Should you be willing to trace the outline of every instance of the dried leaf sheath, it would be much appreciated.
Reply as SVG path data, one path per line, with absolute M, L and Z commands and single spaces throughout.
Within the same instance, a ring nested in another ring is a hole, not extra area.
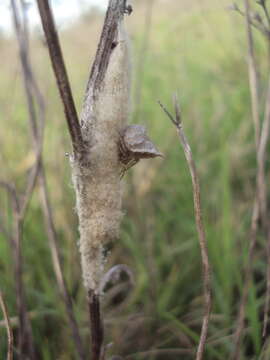
M 86 153 L 81 159 L 71 159 L 73 175 L 73 180 L 76 192 L 77 206 L 80 228 L 80 239 L 79 244 L 80 248 L 84 283 L 87 290 L 94 290 L 97 294 L 99 285 L 103 272 L 103 250 L 106 243 L 118 237 L 119 228 L 122 215 L 121 208 L 121 194 L 120 177 L 121 163 L 119 162 L 118 149 L 119 134 L 121 129 L 126 126 L 129 112 L 130 84 L 130 71 L 128 41 L 123 24 L 123 12 L 116 21 L 115 37 L 110 39 L 105 52 L 109 54 L 107 68 L 101 67 L 104 72 L 103 78 L 97 73 L 99 80 L 90 79 L 81 117 L 82 134 L 86 147 Z M 103 43 L 105 39 L 101 39 L 97 56 Z M 94 68 L 91 76 L 96 73 Z M 96 66 L 97 57 L 93 67 Z

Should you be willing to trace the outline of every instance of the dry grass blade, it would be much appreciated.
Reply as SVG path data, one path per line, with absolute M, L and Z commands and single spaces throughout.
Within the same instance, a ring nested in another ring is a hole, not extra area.
M 6 304 L 5 303 L 2 292 L 0 289 L 0 306 L 2 310 L 4 318 L 6 330 L 7 331 L 8 345 L 7 360 L 12 360 L 13 358 L 13 334 L 12 330 L 9 316 Z
M 205 306 L 205 313 L 203 321 L 199 344 L 196 356 L 196 360 L 202 360 L 206 343 L 209 324 L 212 303 L 211 288 L 211 269 L 209 261 L 208 250 L 202 216 L 200 186 L 195 163 L 189 143 L 185 135 L 182 125 L 180 108 L 176 98 L 174 99 L 175 110 L 175 117 L 171 115 L 167 109 L 159 102 L 160 106 L 175 126 L 176 126 L 181 145 L 182 145 L 191 176 L 193 189 L 193 194 L 195 217 L 201 252 L 203 271 L 204 296 Z

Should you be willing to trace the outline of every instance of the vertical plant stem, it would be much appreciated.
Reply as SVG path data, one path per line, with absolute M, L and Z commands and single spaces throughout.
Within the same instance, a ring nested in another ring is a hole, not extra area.
M 73 146 L 74 156 L 76 156 L 80 153 L 83 153 L 84 146 L 79 122 L 76 109 L 69 82 L 60 45 L 53 17 L 48 0 L 37 0 L 40 15 L 47 42 L 51 60 L 58 87 L 64 107 L 67 122 Z
M 6 304 L 5 303 L 2 291 L 0 289 L 0 307 L 2 311 L 4 317 L 5 325 L 7 333 L 8 344 L 7 359 L 8 360 L 13 360 L 13 342 L 14 344 L 13 336 L 13 332 L 11 327 L 10 320 Z
M 23 24 L 20 16 L 15 1 L 12 0 L 12 5 L 15 28 L 19 46 L 21 63 L 23 72 L 23 76 L 29 115 L 29 122 L 33 140 L 33 146 L 36 153 L 36 160 L 39 164 L 39 179 L 41 204 L 52 257 L 53 266 L 59 290 L 65 305 L 70 328 L 72 332 L 73 338 L 77 352 L 81 360 L 85 359 L 85 355 L 81 339 L 77 322 L 74 314 L 72 300 L 67 287 L 62 271 L 55 227 L 47 188 L 45 171 L 42 159 L 43 131 L 45 120 L 45 103 L 42 95 L 35 78 L 29 56 L 28 37 L 28 20 L 23 0 L 21 2 L 23 15 Z M 38 107 L 38 117 L 35 110 L 35 97 Z
M 72 331 L 73 339 L 78 354 L 80 359 L 82 360 L 86 359 L 86 355 L 83 347 L 82 340 L 80 334 L 78 324 L 74 312 L 72 299 L 68 290 L 66 282 L 63 273 L 61 265 L 58 245 L 57 238 L 49 196 L 46 182 L 46 178 L 44 169 L 42 166 L 40 173 L 40 193 L 41 203 L 46 229 L 47 234 L 51 253 L 53 266 L 57 282 L 59 291 L 61 295 L 65 305 L 71 331 Z
M 103 344 L 103 329 L 101 313 L 99 296 L 94 293 L 95 292 L 91 290 L 89 291 L 88 292 L 88 302 L 89 306 L 90 322 L 91 331 L 92 351 L 92 360 L 100 360 Z
M 192 151 L 182 126 L 181 114 L 179 105 L 175 97 L 175 117 L 171 115 L 165 107 L 159 102 L 162 109 L 176 127 L 177 131 L 185 156 L 189 169 L 192 181 L 193 192 L 194 208 L 197 230 L 201 252 L 203 275 L 204 299 L 205 307 L 205 311 L 199 343 L 196 356 L 196 360 L 202 360 L 204 353 L 206 343 L 212 304 L 211 287 L 211 269 L 209 259 L 207 244 L 202 216 L 200 185 L 195 163 L 193 158 Z
M 17 309 L 19 316 L 18 346 L 18 350 L 20 358 L 28 358 L 32 360 L 36 359 L 31 324 L 27 310 L 26 301 L 25 288 L 23 282 L 23 259 L 21 245 L 22 247 L 22 231 L 24 218 L 21 215 L 21 209 L 22 205 L 19 199 L 14 185 L 0 181 L 0 186 L 4 188 L 7 192 L 11 201 L 13 216 L 12 233 L 9 237 L 14 266 L 14 274 L 16 294 Z M 28 193 L 29 198 L 24 197 L 22 203 L 25 204 L 30 201 L 31 193 Z
M 248 292 L 251 280 L 252 280 L 252 275 L 254 255 L 257 239 L 258 226 L 259 214 L 259 208 L 258 197 L 255 197 L 251 225 L 250 234 L 249 238 L 250 240 L 248 256 L 248 261 L 246 265 L 244 273 L 245 275 L 244 282 L 240 304 L 239 309 L 237 320 L 237 324 L 236 331 L 234 337 L 233 343 L 234 347 L 232 354 L 230 358 L 232 360 L 237 360 L 240 358 L 241 346 L 242 334 L 244 329 L 245 313 L 246 306 L 248 298 Z
M 245 314 L 246 305 L 248 300 L 248 290 L 252 277 L 254 253 L 257 241 L 258 223 L 260 216 L 264 224 L 265 221 L 267 208 L 266 205 L 266 198 L 265 175 L 264 166 L 261 137 L 260 134 L 261 131 L 259 107 L 259 85 L 257 64 L 255 58 L 255 53 L 251 19 L 250 10 L 250 4 L 249 0 L 244 0 L 245 9 L 246 29 L 248 48 L 248 59 L 249 81 L 249 85 L 251 97 L 252 116 L 255 135 L 256 153 L 257 165 L 256 186 L 250 233 L 250 240 L 248 256 L 248 261 L 245 269 L 244 284 L 238 314 L 236 330 L 234 338 L 234 349 L 232 353 L 231 360 L 238 360 L 240 357 L 242 336 L 244 328 Z
M 250 4 L 249 0 L 244 0 L 246 25 L 246 30 L 248 46 L 248 62 L 249 78 L 250 90 L 252 109 L 252 117 L 254 126 L 255 136 L 255 142 L 257 150 L 259 146 L 260 136 L 260 126 L 259 103 L 259 91 L 258 74 L 257 63 L 256 65 L 255 55 L 254 42 L 251 21 L 250 8 Z
M 15 277 L 16 295 L 17 305 L 19 317 L 19 353 L 21 358 L 28 357 L 31 359 L 36 359 L 34 345 L 31 323 L 29 317 L 27 310 L 26 302 L 25 289 L 23 282 L 23 259 L 21 245 L 22 247 L 22 230 L 23 224 L 20 218 L 20 214 L 19 205 L 17 201 L 13 198 L 13 212 L 14 216 L 13 221 L 13 244 L 12 249 L 14 265 Z
M 269 76 L 268 85 L 268 89 L 266 97 L 265 111 L 264 118 L 261 135 L 259 151 L 258 152 L 259 168 L 260 180 L 257 187 L 262 187 L 265 194 L 265 202 L 267 202 L 267 194 L 265 174 L 265 166 L 267 145 L 269 141 L 270 129 L 270 74 Z M 266 233 L 267 249 L 267 282 L 266 297 L 264 309 L 263 336 L 264 337 L 266 336 L 266 332 L 268 320 L 269 305 L 270 297 L 270 226 L 268 218 L 267 207 L 265 212 L 262 218 L 263 222 L 263 226 Z

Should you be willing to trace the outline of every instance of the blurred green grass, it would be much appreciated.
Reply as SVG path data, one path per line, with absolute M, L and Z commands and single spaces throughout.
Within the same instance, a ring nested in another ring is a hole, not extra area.
M 124 183 L 124 202 L 125 216 L 120 240 L 115 244 L 107 266 L 118 263 L 128 264 L 135 274 L 136 284 L 125 303 L 117 306 L 110 300 L 104 310 L 107 341 L 113 343 L 110 353 L 126 355 L 154 349 L 181 348 L 194 350 L 198 341 L 203 313 L 201 263 L 193 212 L 191 183 L 184 157 L 174 129 L 157 105 L 159 99 L 170 108 L 173 93 L 177 92 L 182 106 L 184 127 L 192 147 L 201 179 L 203 211 L 213 272 L 214 305 L 205 359 L 225 359 L 232 350 L 232 337 L 242 286 L 243 267 L 247 259 L 249 226 L 253 200 L 256 169 L 246 61 L 246 43 L 243 19 L 225 9 L 226 1 L 209 0 L 201 3 L 194 0 L 191 7 L 184 4 L 157 2 L 154 8 L 149 44 L 143 58 L 143 72 L 140 104 L 133 103 L 133 122 L 146 124 L 151 137 L 166 157 L 162 160 L 143 161 L 129 172 Z M 87 309 L 84 292 L 80 278 L 80 266 L 77 245 L 78 234 L 69 164 L 65 154 L 71 148 L 62 109 L 46 51 L 39 35 L 32 38 L 32 62 L 45 96 L 47 108 L 44 155 L 51 198 L 63 262 L 64 271 L 75 305 L 76 314 L 86 345 L 88 340 Z M 32 313 L 35 340 L 43 359 L 74 359 L 74 350 L 66 320 L 64 308 L 59 298 L 38 199 L 36 194 L 32 200 L 25 224 L 23 250 L 25 267 L 24 278 L 27 291 L 28 308 Z M 1 178 L 12 179 L 22 189 L 26 172 L 33 162 L 25 101 L 16 46 L 13 39 L 1 39 L 0 102 L 1 109 L 0 156 Z M 102 23 L 101 16 L 88 15 L 70 29 L 60 32 L 64 53 L 78 110 L 81 105 L 88 74 Z M 264 289 L 265 257 L 262 243 L 256 254 L 255 262 L 256 278 L 251 288 L 247 310 L 248 321 L 242 359 L 268 359 L 261 350 L 261 316 Z M 0 232 L 0 285 L 4 293 L 11 316 L 17 316 L 12 272 L 13 266 L 7 241 Z M 133 82 L 136 89 L 141 47 L 144 40 L 144 23 L 145 5 L 138 2 L 138 6 L 128 20 L 133 50 Z M 266 49 L 260 37 L 256 35 L 257 48 L 262 68 L 266 69 Z M 10 224 L 12 215 L 5 194 L 1 192 L 0 202 L 6 212 L 6 219 Z M 0 327 L 0 357 L 4 359 L 6 348 L 4 328 Z M 147 359 L 179 359 L 179 355 L 148 355 Z M 183 359 L 193 359 L 195 355 L 183 355 Z M 142 359 L 138 353 L 131 359 Z

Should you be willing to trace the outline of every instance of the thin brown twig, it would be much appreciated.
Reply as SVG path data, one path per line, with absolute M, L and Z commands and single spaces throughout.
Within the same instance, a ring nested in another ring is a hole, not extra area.
M 250 21 L 250 25 L 256 29 L 262 34 L 267 37 L 269 37 L 270 35 L 270 34 L 266 26 L 262 21 L 257 21 L 259 20 L 253 19 L 250 15 L 249 23 Z M 232 9 L 245 18 L 246 17 L 246 13 L 241 10 L 238 6 L 233 6 L 233 8 Z
M 10 235 L 8 229 L 5 225 L 2 219 L 3 219 L 3 216 L 1 212 L 0 213 L 0 232 L 2 232 L 2 233 L 6 238 L 10 238 Z
M 84 153 L 84 145 L 81 130 L 75 105 L 70 86 L 59 41 L 52 13 L 48 0 L 37 0 L 40 15 L 44 31 L 46 37 L 52 65 L 63 104 L 64 108 L 69 131 L 71 138 L 74 152 L 74 156 Z
M 270 130 L 270 77 L 269 75 L 268 88 L 265 108 L 264 119 L 262 129 L 260 142 L 260 146 L 258 152 L 258 187 L 263 188 L 264 200 L 264 207 L 265 213 L 262 214 L 263 225 L 264 229 L 267 234 L 267 260 L 268 258 L 267 267 L 267 282 L 266 297 L 264 309 L 263 337 L 267 336 L 266 335 L 266 331 L 268 320 L 269 305 L 270 295 L 270 225 L 268 224 L 267 207 L 267 194 L 265 174 L 265 166 L 267 145 L 269 140 Z
M 3 295 L 1 289 L 0 292 L 0 307 L 1 307 L 4 318 L 7 335 L 8 343 L 8 345 L 7 360 L 12 360 L 13 358 L 13 345 L 14 341 L 13 336 L 13 332 L 11 327 L 10 318 L 8 312 L 7 307 L 5 303 Z
M 266 0 L 259 0 L 261 1 L 257 1 L 259 5 L 263 8 L 264 13 L 268 23 L 269 29 L 270 27 L 270 15 L 266 4 Z
M 232 360 L 238 360 L 240 357 L 241 344 L 242 336 L 244 330 L 245 312 L 247 302 L 248 298 L 248 293 L 250 282 L 252 278 L 252 274 L 254 254 L 257 241 L 257 237 L 259 216 L 259 205 L 258 198 L 256 195 L 254 202 L 252 217 L 250 235 L 250 242 L 248 254 L 248 259 L 244 273 L 245 274 L 244 283 L 238 314 L 236 331 L 235 332 L 233 344 L 234 344 L 234 349 L 230 358 Z
M 234 349 L 232 353 L 231 359 L 236 360 L 240 358 L 240 350 L 245 318 L 245 310 L 248 298 L 248 289 L 252 276 L 254 253 L 257 241 L 258 223 L 261 214 L 262 220 L 266 218 L 266 196 L 265 183 L 264 160 L 264 151 L 262 151 L 262 144 L 260 136 L 261 130 L 259 108 L 259 89 L 257 64 L 255 58 L 254 42 L 251 24 L 250 5 L 249 0 L 244 0 L 245 8 L 246 28 L 248 47 L 248 58 L 249 80 L 249 84 L 251 97 L 252 115 L 255 135 L 257 166 L 257 175 L 255 196 L 252 217 L 250 235 L 250 242 L 248 256 L 248 260 L 245 271 L 244 285 L 240 303 L 236 330 L 234 340 Z M 263 186 L 259 186 L 260 183 Z
M 74 312 L 72 299 L 67 287 L 67 285 L 62 270 L 56 232 L 53 217 L 46 181 L 46 177 L 44 172 L 44 168 L 42 166 L 40 176 L 40 191 L 41 203 L 44 216 L 44 220 L 48 237 L 50 249 L 52 257 L 52 261 L 55 274 L 59 290 L 65 305 L 71 331 L 73 335 L 73 339 L 78 353 L 81 360 L 85 359 L 86 357 L 81 338 L 77 321 Z
M 74 314 L 72 300 L 68 291 L 66 283 L 62 272 L 56 234 L 50 202 L 47 188 L 45 171 L 42 159 L 43 134 L 45 121 L 45 103 L 41 92 L 35 78 L 29 57 L 28 40 L 28 18 L 24 10 L 23 24 L 19 17 L 18 11 L 15 5 L 13 9 L 14 13 L 16 33 L 19 45 L 21 62 L 29 115 L 29 122 L 33 140 L 33 144 L 36 155 L 36 161 L 39 166 L 37 167 L 39 178 L 41 203 L 52 257 L 53 266 L 57 281 L 59 290 L 65 305 L 71 331 L 73 335 L 73 339 L 78 353 L 81 359 L 85 359 L 85 356 L 77 322 Z M 38 116 L 36 115 L 35 106 L 35 98 L 38 106 Z M 22 9 L 25 2 L 21 1 Z
M 182 126 L 182 122 L 180 108 L 175 96 L 174 102 L 175 110 L 175 116 L 172 116 L 168 110 L 159 102 L 162 109 L 176 127 L 180 141 L 184 151 L 185 156 L 189 169 L 192 181 L 193 190 L 193 194 L 195 217 L 201 252 L 203 272 L 204 302 L 205 300 L 205 311 L 199 343 L 196 356 L 196 360 L 202 360 L 206 343 L 209 324 L 212 303 L 211 288 L 211 269 L 209 259 L 207 244 L 202 216 L 200 187 L 198 175 L 190 146 Z
M 256 147 L 258 150 L 260 138 L 260 126 L 259 103 L 259 92 L 258 75 L 258 71 L 256 62 L 255 57 L 254 43 L 252 30 L 251 25 L 250 5 L 249 0 L 244 0 L 245 10 L 246 27 L 246 31 L 248 43 L 248 62 L 249 76 L 250 88 L 252 108 L 252 117 L 254 126 L 255 136 Z
M 26 356 L 31 359 L 35 359 L 35 352 L 31 324 L 27 311 L 25 290 L 22 277 L 23 269 L 23 260 L 21 247 L 22 239 L 22 232 L 23 220 L 20 215 L 20 207 L 21 205 L 14 185 L 13 184 L 0 181 L 0 186 L 4 188 L 9 195 L 11 201 L 13 212 L 13 224 L 12 233 L 9 237 L 10 243 L 14 264 L 14 272 L 17 306 L 19 317 L 19 353 L 22 358 Z

